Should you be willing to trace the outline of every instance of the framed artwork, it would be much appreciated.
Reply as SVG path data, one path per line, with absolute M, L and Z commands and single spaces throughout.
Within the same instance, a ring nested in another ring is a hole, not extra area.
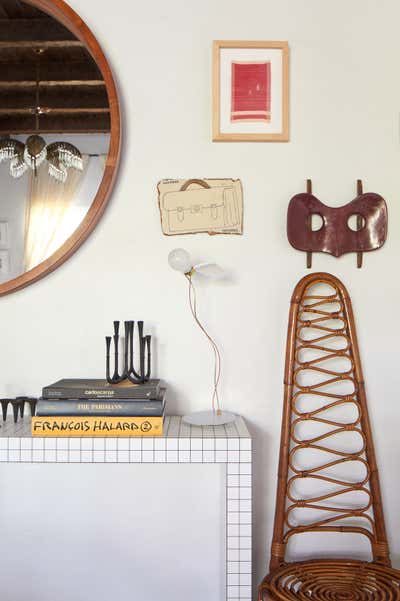
M 210 235 L 221 234 L 243 234 L 243 194 L 241 181 L 237 179 L 214 179 L 196 179 L 180 180 L 176 179 L 164 180 L 158 183 L 158 196 L 162 230 L 165 235 L 175 235 L 201 233 L 206 233 Z
M 213 141 L 289 141 L 288 91 L 288 42 L 228 41 L 215 41 L 213 56 Z

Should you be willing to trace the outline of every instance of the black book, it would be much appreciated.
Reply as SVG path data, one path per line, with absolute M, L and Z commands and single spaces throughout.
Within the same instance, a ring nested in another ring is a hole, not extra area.
M 74 399 L 78 400 L 87 399 L 141 399 L 158 400 L 160 393 L 161 381 L 158 379 L 152 379 L 142 384 L 132 384 L 128 379 L 118 384 L 110 384 L 104 379 L 62 379 L 51 385 L 44 387 L 42 391 L 42 397 L 45 399 Z
M 106 417 L 110 416 L 150 417 L 152 416 L 157 417 L 164 415 L 166 390 L 164 387 L 161 391 L 160 398 L 156 400 L 136 399 L 83 399 L 79 400 L 59 399 L 39 399 L 37 403 L 35 416 L 101 416 Z

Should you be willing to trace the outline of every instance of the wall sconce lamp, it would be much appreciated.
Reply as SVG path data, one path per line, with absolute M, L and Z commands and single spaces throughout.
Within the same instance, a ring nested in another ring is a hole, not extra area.
M 235 421 L 237 416 L 235 414 L 221 410 L 218 388 L 220 380 L 221 370 L 221 357 L 220 352 L 215 342 L 199 319 L 197 313 L 196 291 L 193 282 L 193 278 L 196 274 L 200 274 L 208 278 L 216 280 L 222 277 L 223 271 L 219 266 L 214 263 L 203 263 L 194 265 L 189 253 L 180 247 L 171 251 L 168 256 L 168 262 L 171 268 L 182 273 L 186 278 L 188 282 L 188 293 L 190 309 L 193 317 L 196 323 L 208 340 L 212 348 L 214 359 L 212 409 L 200 411 L 184 416 L 183 419 L 186 423 L 197 426 L 208 425 L 222 425 Z

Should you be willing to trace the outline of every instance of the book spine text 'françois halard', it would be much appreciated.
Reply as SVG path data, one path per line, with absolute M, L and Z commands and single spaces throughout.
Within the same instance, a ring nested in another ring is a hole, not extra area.
M 31 429 L 33 436 L 48 437 L 121 437 L 146 436 L 162 436 L 163 417 L 77 417 L 59 416 L 55 417 L 45 416 L 33 417 Z

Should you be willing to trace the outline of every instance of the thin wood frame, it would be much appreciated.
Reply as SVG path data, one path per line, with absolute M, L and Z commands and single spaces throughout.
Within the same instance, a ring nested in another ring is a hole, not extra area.
M 0 284 L 0 296 L 17 291 L 41 279 L 53 271 L 73 255 L 94 229 L 105 210 L 114 184 L 119 161 L 121 140 L 121 124 L 120 111 L 117 90 L 110 66 L 98 42 L 92 32 L 77 13 L 67 4 L 62 0 L 23 0 L 53 17 L 67 27 L 89 51 L 101 72 L 105 83 L 108 96 L 110 115 L 110 144 L 103 177 L 96 195 L 84 219 L 75 231 L 57 251 L 44 261 L 30 270 L 11 280 Z
M 289 51 L 288 42 L 284 41 L 229 41 L 215 40 L 213 46 L 213 141 L 244 141 L 261 142 L 265 141 L 276 142 L 285 142 L 289 141 Z M 279 133 L 221 133 L 220 127 L 220 51 L 225 48 L 251 48 L 280 49 L 282 52 L 282 131 Z

